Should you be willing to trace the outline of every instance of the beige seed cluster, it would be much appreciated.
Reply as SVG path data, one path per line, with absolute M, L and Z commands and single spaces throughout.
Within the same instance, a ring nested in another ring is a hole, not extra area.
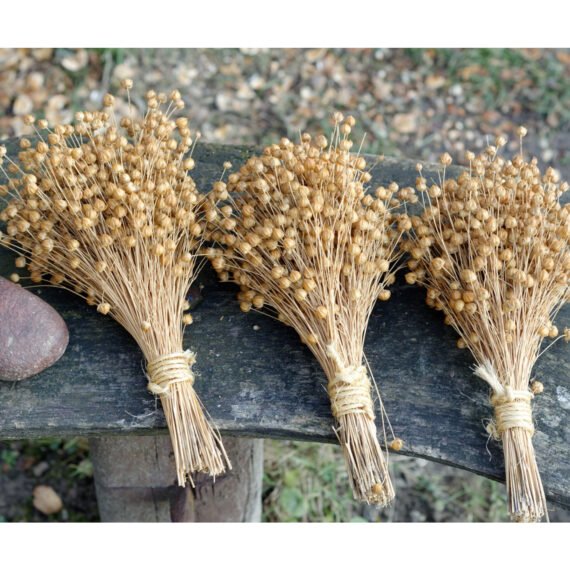
M 273 308 L 280 320 L 295 327 L 303 340 L 311 347 L 326 368 L 330 366 L 325 349 L 333 341 L 338 342 L 352 361 L 361 359 L 363 335 L 370 311 L 376 299 L 387 300 L 390 296 L 388 288 L 394 281 L 394 264 L 400 256 L 397 244 L 400 235 L 411 226 L 408 216 L 396 210 L 404 200 L 415 201 L 412 189 L 399 189 L 396 184 L 379 188 L 371 195 L 365 192 L 371 177 L 364 158 L 350 153 L 352 142 L 349 137 L 355 119 L 349 117 L 342 122 L 338 116 L 332 140 L 303 134 L 299 145 L 285 139 L 264 149 L 263 155 L 251 158 L 239 173 L 231 174 L 227 185 L 220 181 L 214 187 L 212 197 L 218 204 L 212 237 L 219 247 L 210 248 L 207 253 L 222 281 L 232 280 L 240 286 L 239 301 L 242 310 Z M 344 338 L 339 338 L 339 322 L 350 327 Z
M 262 155 L 250 158 L 240 171 L 229 176 L 228 183 L 217 182 L 210 197 L 218 209 L 212 225 L 211 237 L 218 246 L 208 249 L 207 254 L 222 281 L 233 281 L 241 287 L 238 296 L 241 310 L 266 310 L 294 328 L 319 361 L 328 377 L 331 399 L 337 393 L 332 383 L 347 370 L 356 370 L 362 365 L 364 339 L 370 313 L 377 299 L 388 300 L 395 270 L 402 253 L 398 247 L 399 237 L 412 226 L 409 217 L 398 209 L 404 201 L 416 201 L 413 189 L 399 189 L 395 183 L 367 194 L 367 186 L 371 179 L 364 157 L 352 153 L 351 131 L 355 123 L 354 118 L 335 114 L 332 138 L 303 134 L 298 145 L 286 139 L 265 148 Z M 356 496 L 363 500 L 384 504 L 391 499 L 392 491 L 376 438 L 369 382 L 363 394 L 354 392 L 355 401 L 347 406 L 358 410 L 348 416 L 358 418 L 351 423 L 344 417 L 337 417 L 341 426 L 339 432 Z M 346 393 L 353 389 L 346 383 Z
M 426 303 L 446 314 L 446 323 L 452 325 L 460 335 L 459 346 L 470 348 L 478 362 L 490 361 L 494 363 L 500 376 L 507 381 L 516 369 L 516 383 L 526 386 L 543 337 L 557 338 L 560 334 L 552 322 L 553 314 L 567 298 L 570 275 L 570 204 L 561 205 L 560 197 L 569 188 L 567 183 L 559 183 L 557 173 L 551 168 L 542 176 L 535 160 L 528 162 L 519 154 L 510 161 L 496 154 L 503 141 L 501 136 L 496 144 L 477 157 L 468 152 L 469 168 L 456 179 L 449 179 L 428 188 L 426 180 L 419 175 L 417 187 L 425 198 L 425 208 L 421 215 L 412 217 L 412 230 L 404 245 L 410 256 L 406 278 L 408 283 L 422 283 L 427 289 Z M 525 349 L 524 368 L 521 369 L 521 348 Z M 441 164 L 449 164 L 449 157 L 443 156 Z
M 180 333 L 164 331 L 162 309 L 150 306 L 147 300 L 150 291 L 157 289 L 162 299 L 172 298 L 178 321 L 182 319 L 184 295 L 195 268 L 195 253 L 201 242 L 204 228 L 204 202 L 188 172 L 194 165 L 193 159 L 188 157 L 193 141 L 187 118 L 173 118 L 173 112 L 184 107 L 179 93 L 175 91 L 168 96 L 150 91 L 147 95 L 148 110 L 143 121 L 123 118 L 118 126 L 113 113 L 114 97 L 109 94 L 104 97 L 104 110 L 100 112 L 77 112 L 75 125 L 48 127 L 47 121 L 26 117 L 27 124 L 37 126 L 37 140 L 21 139 L 18 164 L 4 157 L 5 169 L 0 165 L 10 182 L 0 188 L 0 193 L 10 198 L 0 217 L 6 224 L 6 234 L 1 241 L 22 255 L 15 260 L 18 268 L 27 268 L 34 284 L 47 280 L 52 284 L 71 288 L 104 314 L 110 314 L 131 332 L 144 349 L 157 336 L 175 334 L 177 343 Z M 149 347 L 147 352 L 154 353 L 160 346 Z M 143 336 L 156 327 L 157 334 Z

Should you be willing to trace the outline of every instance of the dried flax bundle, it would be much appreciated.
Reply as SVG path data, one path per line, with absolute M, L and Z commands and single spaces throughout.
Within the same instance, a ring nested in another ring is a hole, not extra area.
M 387 300 L 390 296 L 387 286 L 394 282 L 394 266 L 400 258 L 398 242 L 403 232 L 411 226 L 406 214 L 394 212 L 403 199 L 414 199 L 413 189 L 399 190 L 396 185 L 377 189 L 374 196 L 364 193 L 370 178 L 364 158 L 350 153 L 352 142 L 348 139 L 355 119 L 336 114 L 331 143 L 323 136 L 302 135 L 300 145 L 285 139 L 266 148 L 261 156 L 250 158 L 238 173 L 230 174 L 228 184 L 217 182 L 210 197 L 217 204 L 218 214 L 213 223 L 212 238 L 219 246 L 206 251 L 222 281 L 232 280 L 240 285 L 239 301 L 242 310 L 271 308 L 282 322 L 293 327 L 318 360 L 326 374 L 333 415 L 338 423 L 337 435 L 343 450 L 354 494 L 359 500 L 386 505 L 394 496 L 386 461 L 378 442 L 371 391 L 371 381 L 364 362 L 363 345 L 369 318 L 376 299 Z
M 475 374 L 487 382 L 492 390 L 491 401 L 495 416 L 488 429 L 490 435 L 502 440 L 505 458 L 506 480 L 511 517 L 518 521 L 537 521 L 547 515 L 547 506 L 532 443 L 534 428 L 530 401 L 543 389 L 541 382 L 531 382 L 532 369 L 538 357 L 542 340 L 547 337 L 570 339 L 570 330 L 560 335 L 551 320 L 568 297 L 570 270 L 570 204 L 562 205 L 559 198 L 569 188 L 567 183 L 558 183 L 558 175 L 550 168 L 542 176 L 535 160 L 525 162 L 522 152 L 509 161 L 497 155 L 498 147 L 505 145 L 505 139 L 501 137 L 480 156 L 468 153 L 469 168 L 456 179 L 445 180 L 445 167 L 452 162 L 447 153 L 440 158 L 444 167 L 442 184 L 427 187 L 426 180 L 419 175 L 417 186 L 425 200 L 425 209 L 421 215 L 412 218 L 412 230 L 404 246 L 410 253 L 408 283 L 419 283 L 427 287 L 427 305 L 445 313 L 445 323 L 454 327 L 460 336 L 458 347 L 469 348 L 477 363 Z M 519 132 L 521 139 L 527 132 L 522 126 Z
M 8 226 L 1 242 L 21 255 L 16 261 L 17 268 L 27 267 L 34 284 L 47 280 L 53 285 L 68 288 L 84 298 L 102 314 L 109 314 L 129 332 L 141 348 L 146 358 L 150 392 L 160 397 L 173 443 L 179 484 L 184 485 L 193 472 L 222 473 L 229 464 L 219 436 L 209 423 L 193 386 L 195 353 L 183 350 L 183 326 L 192 323 L 186 296 L 198 270 L 197 253 L 202 241 L 208 204 L 201 196 L 188 172 L 195 165 L 189 155 L 193 144 L 187 118 L 173 118 L 173 113 L 184 106 L 179 93 L 175 91 L 169 96 L 152 92 L 147 93 L 148 110 L 142 120 L 122 119 L 119 126 L 112 110 L 114 100 L 111 95 L 105 95 L 103 112 L 77 112 L 75 125 L 48 127 L 47 122 L 28 117 L 26 123 L 36 125 L 39 142 L 22 139 L 20 143 L 19 165 L 5 157 L 7 169 L 0 167 L 10 181 L 0 191 L 10 199 L 0 217 Z M 126 79 L 124 86 L 128 91 L 133 83 Z

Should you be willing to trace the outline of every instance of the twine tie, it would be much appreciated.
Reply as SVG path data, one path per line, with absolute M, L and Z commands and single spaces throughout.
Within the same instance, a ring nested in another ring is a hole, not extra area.
M 189 350 L 182 352 L 176 352 L 161 356 L 148 363 L 147 368 L 149 381 L 146 388 L 155 395 L 164 396 L 169 394 L 171 386 L 176 383 L 187 382 L 193 385 L 195 377 L 190 367 L 195 363 L 195 353 Z
M 490 400 L 494 408 L 495 419 L 488 424 L 486 429 L 493 438 L 499 439 L 506 430 L 516 428 L 524 429 L 532 436 L 535 432 L 532 416 L 531 400 L 534 396 L 530 390 L 515 390 L 508 386 L 504 386 L 499 380 L 493 366 L 489 363 L 485 363 L 476 368 L 474 373 L 488 383 L 493 391 Z
M 358 366 L 344 364 L 336 348 L 332 344 L 327 347 L 327 354 L 335 363 L 337 370 L 334 377 L 329 380 L 327 389 L 331 402 L 332 413 L 337 419 L 348 414 L 361 414 L 366 415 L 369 419 L 374 420 L 374 414 L 371 395 L 370 397 L 370 381 L 365 366 L 360 365 Z

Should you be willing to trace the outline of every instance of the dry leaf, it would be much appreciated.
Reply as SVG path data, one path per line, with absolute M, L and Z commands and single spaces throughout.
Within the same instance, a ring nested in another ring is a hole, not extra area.
M 464 81 L 469 81 L 473 75 L 485 76 L 488 75 L 488 71 L 479 64 L 472 64 L 463 68 L 458 72 Z
M 381 101 L 386 100 L 390 98 L 392 94 L 392 85 L 390 82 L 377 78 L 373 79 L 374 91 L 374 95 L 376 99 Z
M 113 77 L 118 80 L 129 79 L 135 77 L 135 71 L 129 64 L 123 63 L 116 66 L 113 71 Z
M 51 97 L 48 101 L 47 105 L 49 109 L 54 110 L 61 110 L 66 106 L 68 102 L 68 98 L 64 95 L 55 95 Z
M 32 49 L 32 56 L 38 61 L 46 61 L 50 60 L 53 54 L 53 48 L 35 48 L 37 49 Z
M 559 61 L 565 65 L 570 65 L 570 53 L 564 51 L 560 51 L 556 53 L 556 56 Z
M 34 91 L 38 90 L 44 86 L 45 79 L 43 74 L 39 72 L 31 72 L 26 78 L 26 87 L 30 90 Z
M 0 64 L 3 69 L 7 69 L 13 66 L 17 66 L 20 60 L 20 56 L 17 50 L 8 48 L 2 48 L 0 51 Z

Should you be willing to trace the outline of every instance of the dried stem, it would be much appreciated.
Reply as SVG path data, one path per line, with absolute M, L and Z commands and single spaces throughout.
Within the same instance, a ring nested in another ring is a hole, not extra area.
M 355 498 L 361 501 L 382 506 L 386 506 L 391 502 L 395 495 L 386 460 L 379 444 L 376 427 L 373 418 L 360 414 L 348 414 L 338 418 L 339 429 L 335 430 L 343 452 L 350 482 Z
M 548 516 L 546 499 L 540 475 L 532 442 L 532 435 L 526 430 L 518 428 L 511 428 L 502 433 L 502 441 L 505 460 L 506 483 L 509 502 L 509 511 L 514 521 L 521 522 L 534 522 Z
M 179 486 L 184 486 L 187 478 L 193 486 L 192 473 L 199 472 L 205 472 L 214 477 L 224 472 L 227 466 L 231 466 L 218 432 L 212 427 L 206 418 L 202 405 L 191 384 L 186 382 L 174 384 L 167 395 L 160 397 L 171 437 L 175 458 Z

